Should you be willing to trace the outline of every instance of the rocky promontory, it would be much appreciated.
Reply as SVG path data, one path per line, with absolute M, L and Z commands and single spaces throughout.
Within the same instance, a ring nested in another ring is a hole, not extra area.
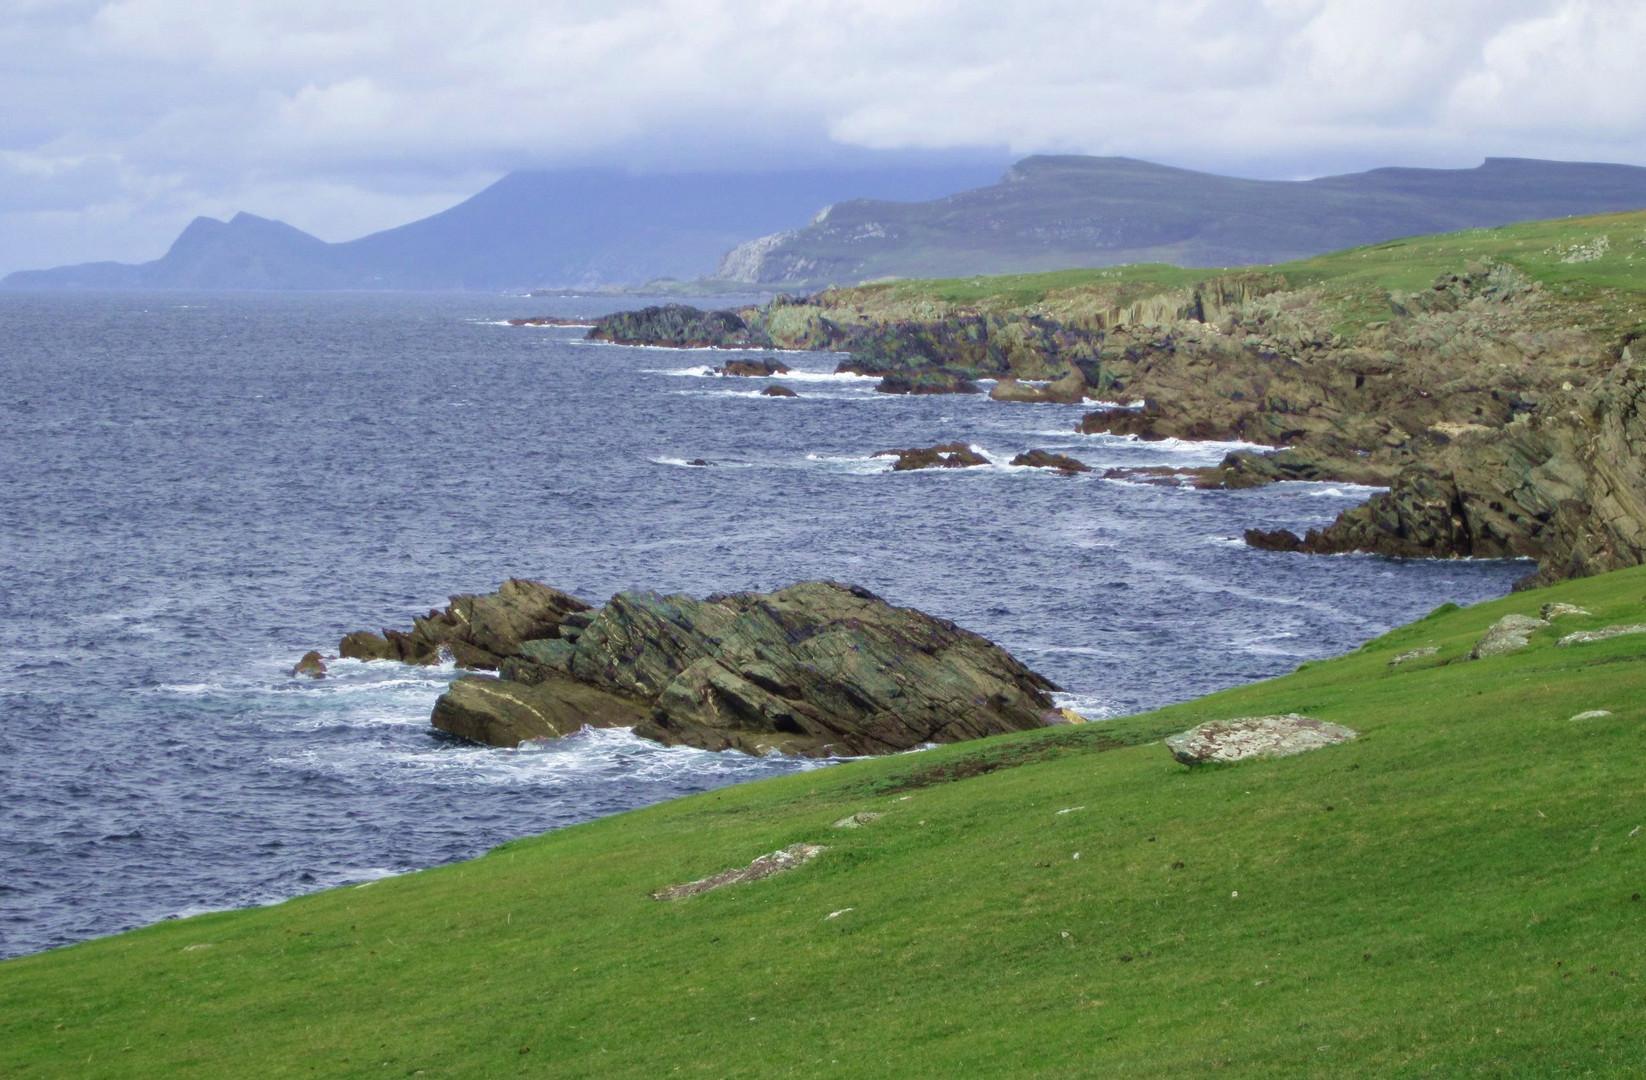
M 1541 583 L 1646 562 L 1646 368 L 1633 357 L 1646 333 L 1646 213 L 1544 222 L 1401 241 L 1272 268 L 1210 274 L 1164 267 L 1118 268 L 959 282 L 895 282 L 838 289 L 730 312 L 653 317 L 658 340 L 713 337 L 714 343 L 847 351 L 838 369 L 880 377 L 888 393 L 975 392 L 977 379 L 997 380 L 990 396 L 1005 402 L 1106 401 L 1077 425 L 1081 434 L 1241 442 L 1218 466 L 1144 480 L 1233 489 L 1291 480 L 1343 482 L 1388 488 L 1322 530 L 1250 531 L 1252 545 L 1306 552 L 1362 551 L 1401 557 L 1523 557 L 1538 560 Z
M 487 657 L 497 658 L 498 676 L 460 676 L 434 706 L 433 725 L 459 737 L 501 746 L 569 734 L 584 727 L 632 726 L 637 734 L 664 744 L 819 757 L 879 754 L 1068 722 L 1047 695 L 1058 688 L 985 639 L 942 619 L 888 604 L 863 588 L 822 581 L 801 583 L 775 592 L 692 597 L 644 592 L 619 593 L 598 611 L 539 583 L 514 580 L 496 595 L 455 597 L 452 608 L 419 621 L 416 632 L 389 640 L 486 642 Z M 458 622 L 467 627 L 462 637 L 445 631 Z M 480 616 L 485 631 L 462 621 Z

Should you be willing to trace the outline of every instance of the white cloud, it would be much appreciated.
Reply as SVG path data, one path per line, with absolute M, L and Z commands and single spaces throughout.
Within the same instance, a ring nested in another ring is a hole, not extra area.
M 469 191 L 463 185 L 523 164 L 600 161 L 655 167 L 746 160 L 776 163 L 829 142 L 894 149 L 984 146 L 1126 154 L 1254 175 L 1299 175 L 1388 163 L 1471 164 L 1488 153 L 1646 161 L 1646 71 L 1636 55 L 1646 36 L 1646 8 L 1632 0 L 1177 0 L 1143 5 L 1127 0 L 617 0 L 429 0 L 393 5 L 357 0 L 56 0 L 0 2 L 0 120 L 0 271 L 41 262 L 42 238 L 77 213 L 85 258 L 130 252 L 146 235 L 154 255 L 191 213 L 242 207 L 332 235 L 352 222 L 365 232 Z M 125 214 L 125 248 L 110 252 L 90 226 Z

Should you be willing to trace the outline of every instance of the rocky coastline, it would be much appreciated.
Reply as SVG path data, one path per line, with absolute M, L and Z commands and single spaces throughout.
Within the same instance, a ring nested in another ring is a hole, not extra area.
M 1526 585 L 1597 573 L 1646 562 L 1646 368 L 1630 349 L 1646 324 L 1608 293 L 1548 286 L 1506 260 L 1468 258 L 1411 292 L 1360 283 L 1343 286 L 1268 271 L 1210 275 L 1192 285 L 1131 292 L 1104 288 L 1048 293 L 1036 303 L 968 304 L 886 288 L 839 289 L 731 312 L 700 312 L 677 305 L 602 318 L 590 336 L 617 341 L 847 351 L 837 370 L 881 377 L 880 391 L 904 393 L 973 393 L 978 379 L 997 380 L 989 397 L 1007 404 L 1103 402 L 1077 424 L 1080 433 L 1248 443 L 1214 468 L 1188 471 L 1187 482 L 1202 488 L 1246 488 L 1287 480 L 1344 482 L 1389 489 L 1308 534 L 1250 529 L 1245 539 L 1255 547 L 1309 553 L 1367 552 L 1396 557 L 1529 558 L 1540 565 Z
M 817 757 L 883 754 L 1078 720 L 1049 697 L 1057 687 L 981 636 L 913 609 L 894 607 L 863 588 L 826 581 L 805 582 L 772 592 L 694 597 L 643 592 L 622 592 L 598 609 L 538 582 L 512 579 L 494 594 L 453 596 L 450 606 L 415 620 L 412 631 L 356 632 L 343 637 L 339 653 L 348 658 L 432 665 L 448 657 L 464 668 L 496 674 L 459 676 L 437 702 L 430 720 L 435 727 L 461 738 L 502 747 L 571 734 L 585 727 L 631 727 L 637 735 L 668 745 Z

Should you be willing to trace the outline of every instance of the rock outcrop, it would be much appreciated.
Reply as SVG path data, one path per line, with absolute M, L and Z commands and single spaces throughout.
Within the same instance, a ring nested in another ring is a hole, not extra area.
M 998 380 L 989 395 L 993 400 L 1027 403 L 1077 404 L 1083 401 L 1088 391 L 1085 375 L 1079 368 L 1071 368 L 1066 375 L 1042 385 L 1034 385 L 1009 375 Z
M 800 396 L 789 387 L 778 384 L 774 384 L 766 387 L 761 392 L 762 396 L 789 398 L 794 398 Z
M 895 394 L 928 395 L 943 394 L 974 394 L 982 392 L 980 387 L 964 374 L 940 370 L 909 373 L 893 373 L 885 375 L 875 387 L 876 392 Z
M 1285 714 L 1212 721 L 1166 739 L 1166 744 L 1175 759 L 1184 764 L 1225 763 L 1251 758 L 1273 758 L 1289 756 L 1351 740 L 1358 734 L 1347 727 L 1296 714 Z
M 1388 492 L 1342 514 L 1333 524 L 1300 537 L 1289 533 L 1248 533 L 1248 540 L 1258 546 L 1322 553 L 1361 551 L 1405 557 L 1531 557 L 1543 563 L 1530 585 L 1638 565 L 1646 555 L 1646 370 L 1625 359 L 1588 392 L 1567 391 L 1558 404 L 1492 433 L 1470 433 L 1435 448 L 1426 460 L 1407 465 L 1395 476 Z
M 587 603 L 534 581 L 512 578 L 493 594 L 453 596 L 448 607 L 414 619 L 411 632 L 385 629 L 381 635 L 362 630 L 343 637 L 339 649 L 341 657 L 364 660 L 393 660 L 409 664 L 430 665 L 440 662 L 442 650 L 449 651 L 460 668 L 496 670 L 506 658 L 522 655 L 522 646 L 530 641 L 560 637 L 560 625 L 570 615 L 588 610 Z
M 892 471 L 907 471 L 932 468 L 960 468 L 984 466 L 989 464 L 989 460 L 965 443 L 956 442 L 925 448 L 914 448 L 879 451 L 873 457 L 896 457 Z
M 684 304 L 669 304 L 609 315 L 596 320 L 587 337 L 592 340 L 602 340 L 623 344 L 646 344 L 680 348 L 765 348 L 773 345 L 770 335 L 748 323 L 740 313 L 729 311 L 704 311 Z
M 1064 475 L 1069 476 L 1092 471 L 1091 467 L 1071 457 L 1042 450 L 1032 450 L 1017 455 L 1009 464 L 1016 466 L 1052 469 Z
M 323 657 L 317 650 L 311 650 L 303 655 L 291 670 L 290 674 L 295 677 L 304 676 L 314 679 L 321 679 L 326 676 L 328 669 Z
M 769 377 L 775 375 L 789 373 L 792 369 L 787 365 L 770 357 L 751 360 L 735 360 L 715 369 L 716 374 L 724 376 L 755 377 Z
M 744 593 L 699 599 L 646 592 L 618 593 L 604 608 L 567 615 L 557 637 L 527 641 L 501 667 L 500 676 L 458 679 L 434 707 L 434 726 L 462 737 L 504 746 L 567 734 L 584 726 L 633 726 L 637 734 L 666 744 L 815 756 L 878 754 L 1044 726 L 1061 720 L 1047 693 L 1057 688 L 990 642 L 945 620 L 890 605 L 863 589 L 829 582 L 807 582 L 768 594 Z

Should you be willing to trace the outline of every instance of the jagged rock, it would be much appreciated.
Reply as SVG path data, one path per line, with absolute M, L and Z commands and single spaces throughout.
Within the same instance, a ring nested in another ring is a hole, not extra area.
M 1436 646 L 1428 646 L 1405 652 L 1397 655 L 1388 662 L 1391 667 L 1398 666 L 1407 662 L 1437 654 L 1440 649 Z
M 1470 659 L 1478 660 L 1519 650 L 1529 646 L 1531 633 L 1550 625 L 1546 620 L 1523 615 L 1511 614 L 1503 617 L 1491 626 L 1484 637 L 1471 650 Z
M 1016 456 L 1010 464 L 1014 466 L 1031 467 L 1052 469 L 1068 476 L 1092 471 L 1090 467 L 1079 461 L 1068 456 L 1041 450 L 1032 450 Z
M 1630 624 L 1608 627 L 1591 631 L 1576 632 L 1562 637 L 1557 644 L 1563 646 L 1591 643 L 1618 637 L 1646 633 L 1646 624 Z
M 1289 756 L 1355 739 L 1358 733 L 1347 727 L 1296 714 L 1285 714 L 1212 721 L 1165 739 L 1166 744 L 1175 759 L 1186 765 L 1232 762 L 1249 758 L 1272 758 Z
M 1560 617 L 1572 615 L 1591 615 L 1589 611 L 1575 605 L 1561 602 L 1552 602 L 1543 604 L 1540 610 L 1541 617 L 1545 620 L 1552 620 Z
M 1046 693 L 1056 688 L 989 642 L 946 621 L 909 609 L 892 607 L 865 590 L 826 582 L 807 582 L 768 595 L 748 594 L 723 600 L 739 613 L 712 655 L 693 661 L 663 690 L 651 721 L 636 728 L 639 735 L 711 749 L 735 748 L 758 754 L 774 750 L 811 756 L 875 754 L 1044 726 L 1055 709 Z
M 423 665 L 438 663 L 442 649 L 450 650 L 460 667 L 495 670 L 505 657 L 519 655 L 522 641 L 557 637 L 559 624 L 569 614 L 589 609 L 582 601 L 536 582 L 511 578 L 495 593 L 479 595 L 467 594 L 452 597 L 449 607 L 414 618 L 412 633 L 385 629 L 382 636 L 363 631 L 348 634 L 340 643 L 340 656 L 364 660 L 390 660 Z
M 724 376 L 755 377 L 768 377 L 780 374 L 787 374 L 792 370 L 788 365 L 771 358 L 762 358 L 758 359 L 730 361 L 715 370 L 716 374 Z
M 934 394 L 975 394 L 981 392 L 977 384 L 963 375 L 941 371 L 910 373 L 894 373 L 885 375 L 875 389 L 880 393 L 921 395 Z
M 975 633 L 911 609 L 895 608 L 864 590 L 828 582 L 807 582 L 768 594 L 743 593 L 700 600 L 642 592 L 619 594 L 578 628 L 574 637 L 526 642 L 521 655 L 505 659 L 501 678 L 460 678 L 436 704 L 434 725 L 459 736 L 502 745 L 568 733 L 582 726 L 632 725 L 642 737 L 705 749 L 818 756 L 875 754 L 1038 727 L 1063 721 L 1047 694 L 1057 688 Z
M 989 461 L 966 444 L 956 442 L 927 448 L 913 448 L 898 450 L 888 450 L 877 452 L 874 457 L 893 457 L 897 458 L 892 467 L 894 471 L 906 471 L 929 468 L 951 468 L 974 467 L 988 465 Z
M 796 392 L 786 386 L 774 384 L 766 387 L 760 393 L 764 396 L 772 397 L 793 398 L 799 397 Z
M 1078 404 L 1086 397 L 1088 388 L 1084 373 L 1078 368 L 1072 368 L 1067 374 L 1043 386 L 1036 386 L 1021 381 L 1014 376 L 1007 376 L 997 381 L 989 395 L 993 400 L 1029 403 Z
M 290 672 L 292 676 L 307 676 L 314 679 L 324 678 L 328 669 L 321 654 L 317 651 L 311 650 L 303 655 Z
M 650 706 L 557 673 L 543 673 L 531 684 L 486 676 L 467 676 L 457 679 L 437 701 L 431 720 L 434 727 L 459 737 L 500 747 L 513 747 L 530 740 L 562 737 L 585 727 L 631 727 L 643 721 L 650 712 Z

